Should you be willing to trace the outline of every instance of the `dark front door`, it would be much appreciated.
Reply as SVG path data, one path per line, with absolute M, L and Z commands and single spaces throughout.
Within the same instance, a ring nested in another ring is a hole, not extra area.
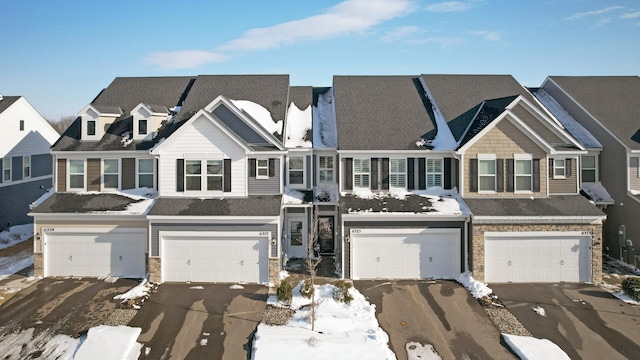
M 325 254 L 333 254 L 335 249 L 334 246 L 334 216 L 318 216 L 318 239 L 320 246 L 320 253 Z

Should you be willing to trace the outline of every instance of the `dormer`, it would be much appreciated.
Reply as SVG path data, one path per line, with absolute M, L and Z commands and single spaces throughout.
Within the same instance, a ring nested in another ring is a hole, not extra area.
M 81 120 L 81 140 L 86 141 L 99 141 L 116 119 L 122 115 L 122 112 L 119 107 L 112 107 L 95 105 L 89 104 L 82 109 L 79 113 Z
M 160 127 L 163 120 L 167 119 L 171 112 L 166 107 L 162 106 L 145 104 L 146 103 L 140 103 L 131 111 L 131 115 L 133 118 L 133 140 L 152 140 Z

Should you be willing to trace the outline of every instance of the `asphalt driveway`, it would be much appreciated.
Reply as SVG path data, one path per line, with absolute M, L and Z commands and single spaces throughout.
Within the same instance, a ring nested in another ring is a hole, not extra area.
M 489 284 L 493 291 L 505 305 L 532 334 L 534 337 L 549 339 L 563 349 L 571 359 L 631 359 L 640 357 L 640 308 L 625 303 L 598 287 L 590 285 L 569 283 L 557 284 Z M 531 309 L 538 306 L 545 310 L 545 316 L 540 315 Z
M 243 285 L 239 289 L 231 284 L 178 284 L 164 283 L 159 286 L 158 291 L 149 298 L 127 326 L 143 328 L 137 341 L 143 344 L 140 359 L 249 359 L 253 334 L 262 317 L 266 304 L 268 288 L 262 285 L 252 284 Z
M 423 345 L 431 344 L 443 359 L 517 359 L 502 343 L 501 345 L 500 333 L 479 304 L 462 286 L 452 281 L 360 281 L 354 281 L 355 286 L 371 303 L 376 305 L 376 315 L 380 325 L 390 337 L 390 345 L 399 360 L 407 360 L 406 344 L 410 342 L 418 342 Z

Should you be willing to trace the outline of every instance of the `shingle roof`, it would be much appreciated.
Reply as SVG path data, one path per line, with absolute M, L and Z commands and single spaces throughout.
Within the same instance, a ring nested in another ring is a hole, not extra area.
M 4 99 L 0 100 L 0 113 L 1 113 L 18 100 L 21 96 L 3 96 L 3 98 Z
M 364 211 L 379 213 L 385 213 L 389 212 L 398 213 L 404 212 L 409 213 L 424 213 L 435 212 L 436 210 L 432 209 L 432 204 L 431 199 L 417 195 L 409 195 L 403 199 L 399 199 L 389 196 L 390 197 L 368 199 L 359 197 L 351 194 L 340 196 L 340 207 L 343 213 L 348 213 Z
M 640 150 L 640 92 L 640 77 L 636 76 L 553 76 L 548 77 L 564 90 L 571 97 L 591 114 L 628 147 L 635 150 Z
M 572 216 L 604 216 L 604 213 L 582 196 L 578 195 L 568 195 L 566 196 L 553 196 L 545 198 L 463 198 L 464 201 L 470 209 L 474 216 L 493 216 L 516 217 L 520 216 L 533 217 L 542 217 L 555 216 L 559 217 Z
M 36 213 L 84 213 L 114 211 L 125 211 L 129 205 L 143 201 L 145 199 L 135 200 L 125 196 L 114 194 L 86 194 L 64 193 L 55 193 L 31 212 Z
M 199 199 L 191 198 L 159 198 L 149 212 L 149 215 L 161 215 L 170 216 L 174 215 L 183 216 L 278 216 L 280 212 L 282 199 L 281 195 L 261 196 L 253 196 L 246 198 Z
M 423 91 L 418 78 L 414 76 L 335 76 L 333 80 L 334 100 L 337 121 L 338 139 L 338 150 L 397 150 L 420 149 L 416 144 L 420 137 L 436 129 L 428 113 Z

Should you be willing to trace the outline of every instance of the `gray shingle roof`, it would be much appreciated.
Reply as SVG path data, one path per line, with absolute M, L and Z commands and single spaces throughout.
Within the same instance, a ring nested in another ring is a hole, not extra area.
M 334 76 L 333 84 L 338 136 L 338 150 L 397 150 L 420 149 L 416 144 L 420 137 L 429 132 L 434 133 L 435 127 L 428 113 L 422 88 L 417 77 L 413 76 Z
M 175 215 L 184 216 L 278 216 L 280 212 L 282 199 L 281 195 L 261 196 L 251 196 L 247 198 L 200 199 L 190 198 L 158 198 L 149 212 L 149 215 L 160 215 L 171 216 Z
M 568 94 L 591 114 L 628 147 L 635 150 L 640 150 L 640 77 L 636 76 L 551 76 L 550 79 L 557 84 Z
M 582 196 L 578 195 L 568 195 L 566 196 L 553 196 L 546 198 L 463 198 L 464 201 L 470 209 L 474 216 L 496 216 L 513 217 L 524 216 L 529 217 L 546 216 L 556 216 L 560 217 L 569 216 L 604 216 L 604 213 Z
M 392 196 L 381 198 L 368 199 L 348 194 L 340 197 L 340 207 L 343 213 L 348 213 L 364 211 L 379 213 L 388 213 L 386 212 L 400 213 L 404 212 L 409 213 L 427 213 L 436 211 L 432 207 L 431 199 L 421 196 L 412 194 L 407 195 L 405 199 L 398 199 Z
M 1 113 L 18 100 L 21 96 L 3 96 L 3 98 L 4 99 L 0 100 L 0 113 Z
M 84 213 L 114 211 L 125 211 L 129 205 L 143 201 L 145 199 L 135 200 L 125 196 L 114 194 L 85 194 L 63 193 L 55 193 L 31 212 L 36 213 Z

